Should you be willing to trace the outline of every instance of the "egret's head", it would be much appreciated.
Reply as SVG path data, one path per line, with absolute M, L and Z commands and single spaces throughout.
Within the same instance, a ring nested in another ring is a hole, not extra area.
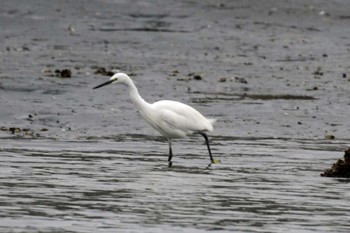
M 109 84 L 116 83 L 126 84 L 127 82 L 131 80 L 129 76 L 124 73 L 118 73 L 116 74 L 115 74 L 111 77 L 109 81 L 103 83 L 93 88 L 94 89 L 96 89 Z

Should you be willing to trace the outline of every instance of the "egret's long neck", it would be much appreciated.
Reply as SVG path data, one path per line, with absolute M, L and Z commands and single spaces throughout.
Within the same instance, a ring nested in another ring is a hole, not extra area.
M 144 109 L 149 107 L 151 105 L 143 99 L 140 95 L 135 85 L 131 79 L 129 80 L 128 80 L 126 84 L 128 87 L 129 93 L 131 100 L 135 105 L 138 110 L 144 110 Z

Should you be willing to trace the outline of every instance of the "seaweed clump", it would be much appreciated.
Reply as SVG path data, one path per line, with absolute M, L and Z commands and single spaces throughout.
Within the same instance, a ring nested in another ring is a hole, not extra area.
M 322 173 L 321 176 L 326 177 L 337 177 L 350 178 L 350 148 L 347 148 L 344 152 L 344 160 L 340 159 L 336 160 L 338 161 L 334 163 L 331 168 Z

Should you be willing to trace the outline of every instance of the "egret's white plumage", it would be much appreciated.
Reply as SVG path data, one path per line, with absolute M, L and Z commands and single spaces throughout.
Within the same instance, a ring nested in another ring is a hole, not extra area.
M 128 88 L 130 97 L 142 117 L 154 128 L 169 140 L 169 166 L 172 166 L 171 157 L 172 159 L 171 139 L 180 138 L 195 134 L 201 134 L 205 138 L 209 153 L 211 163 L 214 163 L 206 133 L 213 130 L 214 119 L 206 119 L 203 115 L 193 108 L 185 104 L 176 101 L 164 100 L 158 101 L 152 104 L 148 103 L 140 96 L 134 83 L 130 77 L 123 73 L 117 73 L 111 77 L 109 81 L 95 87 L 94 89 L 113 83 L 118 83 L 126 85 Z
M 194 133 L 212 131 L 213 129 L 213 120 L 206 119 L 205 117 L 196 110 L 189 106 L 179 102 L 167 100 L 162 100 L 149 105 L 149 108 L 144 109 L 144 111 L 140 111 L 141 116 L 152 126 L 160 132 L 164 136 L 169 139 L 176 138 L 182 138 L 194 134 Z

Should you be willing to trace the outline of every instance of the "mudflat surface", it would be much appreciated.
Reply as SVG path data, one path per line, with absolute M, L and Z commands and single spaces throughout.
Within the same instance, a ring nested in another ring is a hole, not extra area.
M 320 173 L 341 157 L 345 148 L 349 146 L 350 84 L 350 5 L 346 0 L 332 1 L 134 1 L 66 1 L 4 0 L 0 7 L 0 168 L 0 232 L 137 232 L 202 232 L 210 230 L 244 232 L 348 232 L 350 228 L 349 219 L 350 199 L 347 180 L 320 177 Z M 214 157 L 223 162 L 205 170 L 209 160 L 203 138 L 195 137 L 174 142 L 174 168 L 167 168 L 167 143 L 159 134 L 144 122 L 136 112 L 124 87 L 115 85 L 92 91 L 92 87 L 109 79 L 110 73 L 120 71 L 130 74 L 135 81 L 141 95 L 149 102 L 165 99 L 177 100 L 193 106 L 209 117 L 217 118 L 214 131 L 210 135 Z

